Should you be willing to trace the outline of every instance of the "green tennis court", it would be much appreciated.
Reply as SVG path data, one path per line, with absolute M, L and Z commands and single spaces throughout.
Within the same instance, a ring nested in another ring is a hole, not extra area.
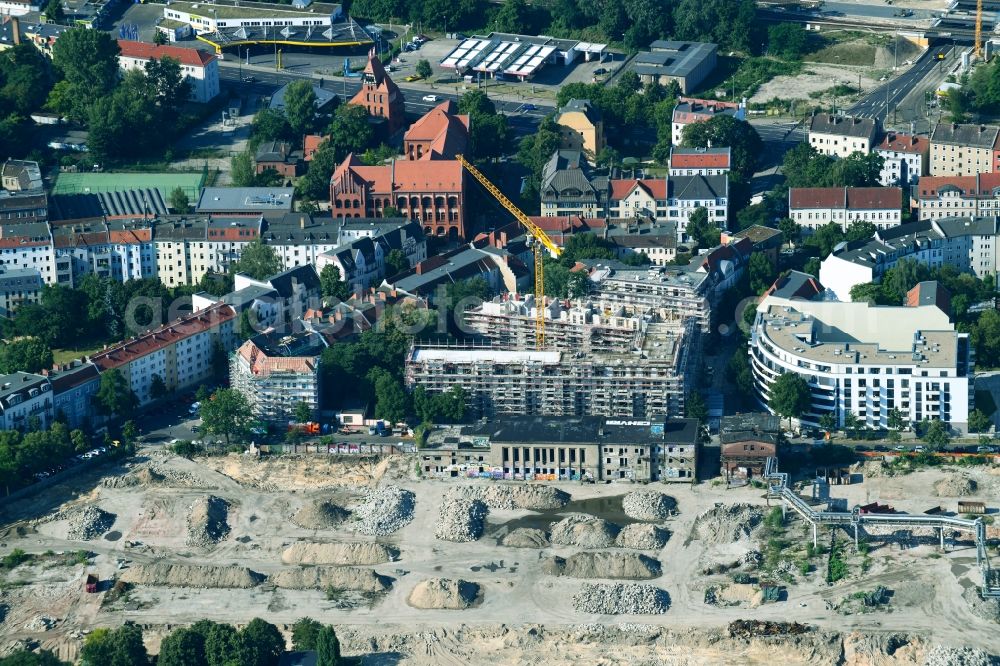
M 134 189 L 157 188 L 166 196 L 177 187 L 181 187 L 192 202 L 197 200 L 205 179 L 205 173 L 180 173 L 176 172 L 154 173 L 59 173 L 52 191 L 53 195 L 110 192 L 114 192 Z

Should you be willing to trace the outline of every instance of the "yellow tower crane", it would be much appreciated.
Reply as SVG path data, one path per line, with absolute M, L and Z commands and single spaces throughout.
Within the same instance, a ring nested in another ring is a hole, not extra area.
M 975 24 L 975 46 L 974 53 L 977 58 L 980 58 L 982 54 L 982 33 L 983 11 L 983 0 L 977 0 L 977 6 Z
M 544 348 L 544 305 L 545 301 L 544 288 L 544 253 L 546 249 L 555 257 L 560 256 L 561 250 L 543 230 L 533 222 L 512 202 L 482 173 L 461 155 L 456 155 L 457 159 L 468 172 L 523 226 L 534 239 L 535 243 L 534 252 L 534 267 L 536 326 L 536 348 L 540 350 Z

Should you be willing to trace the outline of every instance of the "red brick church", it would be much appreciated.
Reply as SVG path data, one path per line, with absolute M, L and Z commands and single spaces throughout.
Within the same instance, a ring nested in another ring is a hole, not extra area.
M 362 87 L 349 103 L 365 107 L 370 117 L 385 120 L 385 138 L 391 137 L 405 127 L 406 122 L 404 98 L 402 93 L 386 72 L 380 59 L 373 50 L 369 54 L 368 62 L 363 73 L 363 83 Z

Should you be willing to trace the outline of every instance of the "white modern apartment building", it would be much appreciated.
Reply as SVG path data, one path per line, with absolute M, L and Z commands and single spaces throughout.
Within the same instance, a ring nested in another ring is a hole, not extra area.
M 811 117 L 808 135 L 809 145 L 821 154 L 835 157 L 846 158 L 856 151 L 866 155 L 872 151 L 880 132 L 880 126 L 877 119 L 846 116 L 824 113 L 816 113 Z
M 16 372 L 0 376 L 0 430 L 26 430 L 32 422 L 32 418 L 38 418 L 40 428 L 48 428 L 53 418 L 53 401 L 50 383 L 47 376 L 23 372 Z
M 0 265 L 6 271 L 21 270 L 36 270 L 47 285 L 57 284 L 57 280 L 54 261 L 54 252 L 51 233 L 47 224 L 43 222 L 2 225 L 0 229 Z
M 875 153 L 883 158 L 883 166 L 880 176 L 880 183 L 885 186 L 896 185 L 913 185 L 928 171 L 930 143 L 927 137 L 894 132 L 888 132 L 875 148 Z
M 120 48 L 119 62 L 120 68 L 126 72 L 134 69 L 145 70 L 147 64 L 152 60 L 160 60 L 167 57 L 177 61 L 181 68 L 181 72 L 191 86 L 190 100 L 204 104 L 216 97 L 220 92 L 218 57 L 204 50 L 146 43 L 127 40 L 117 40 Z
M 842 301 L 850 301 L 850 291 L 853 286 L 880 280 L 884 272 L 902 260 L 913 260 L 932 268 L 950 265 L 960 271 L 973 274 L 981 279 L 996 277 L 1000 263 L 1000 229 L 997 217 L 957 217 L 921 221 L 886 230 L 878 230 L 871 240 L 840 244 L 821 264 L 819 277 L 821 283 Z
M 789 217 L 809 233 L 831 222 L 837 223 L 845 232 L 854 222 L 870 222 L 880 229 L 886 229 L 900 225 L 902 218 L 902 189 L 897 187 L 836 187 L 832 188 L 793 188 L 789 190 Z
M 864 303 L 821 302 L 784 299 L 770 296 L 759 304 L 748 349 L 758 399 L 767 407 L 772 385 L 782 373 L 798 373 L 809 385 L 812 406 L 800 419 L 801 425 L 818 426 L 823 415 L 831 413 L 841 426 L 847 413 L 852 413 L 867 427 L 886 427 L 890 410 L 899 410 L 907 422 L 939 420 L 965 431 L 970 407 L 970 383 L 974 360 L 968 334 L 957 332 L 945 312 L 936 305 L 901 307 L 874 306 Z

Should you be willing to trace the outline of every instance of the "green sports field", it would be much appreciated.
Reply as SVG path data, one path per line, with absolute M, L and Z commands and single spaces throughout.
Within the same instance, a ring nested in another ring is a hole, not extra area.
M 113 192 L 133 189 L 154 188 L 159 189 L 165 197 L 177 187 L 181 187 L 192 202 L 196 201 L 204 181 L 204 173 L 179 173 L 175 172 L 159 173 L 59 173 L 52 191 L 54 195 L 88 193 Z

